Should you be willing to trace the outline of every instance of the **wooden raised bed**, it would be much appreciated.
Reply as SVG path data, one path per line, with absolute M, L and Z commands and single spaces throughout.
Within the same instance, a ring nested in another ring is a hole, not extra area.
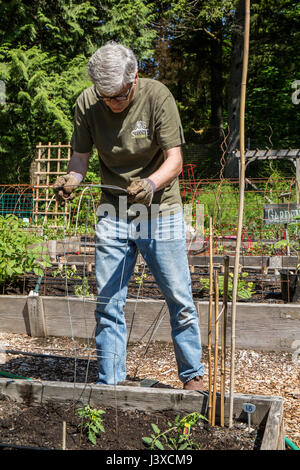
M 88 299 L 58 297 L 28 296 L 19 296 L 7 295 L 0 297 L 0 328 L 1 332 L 26 334 L 33 336 L 72 336 L 80 338 L 92 337 L 95 326 L 94 312 L 96 301 Z M 237 303 L 236 344 L 237 348 L 248 348 L 265 351 L 279 351 L 294 352 L 296 343 L 300 336 L 300 310 L 298 304 L 271 304 L 249 303 Z M 128 299 L 125 308 L 125 316 L 131 341 L 137 341 L 147 332 L 143 339 L 147 341 L 154 330 L 154 340 L 171 342 L 171 334 L 168 311 L 164 316 L 162 310 L 165 301 L 142 299 L 138 300 Z M 196 302 L 203 344 L 207 345 L 208 302 Z M 231 304 L 229 303 L 229 316 L 227 326 L 228 330 L 227 339 L 229 346 L 231 325 L 230 318 Z
M 61 382 L 17 380 L 5 379 L 0 379 L 0 393 L 18 402 L 22 402 L 29 406 L 44 404 L 55 401 L 62 403 L 67 402 L 75 402 L 81 405 L 89 404 L 97 408 L 114 406 L 115 399 L 119 409 L 126 410 L 159 411 L 170 410 L 186 413 L 197 411 L 205 415 L 207 411 L 207 396 L 194 391 L 157 389 L 149 387 L 93 385 L 89 384 L 76 384 Z M 235 394 L 234 401 L 233 419 L 243 422 L 247 422 L 247 417 L 243 410 L 243 404 L 251 402 L 257 408 L 250 418 L 252 423 L 263 428 L 263 437 L 260 450 L 285 450 L 283 416 L 283 401 L 281 397 L 240 394 Z M 228 425 L 229 409 L 229 396 L 225 395 L 225 426 Z M 217 403 L 216 418 L 216 424 L 219 419 L 219 403 Z
M 297 263 L 297 256 L 246 256 L 242 254 L 240 256 L 240 263 L 245 269 L 254 268 L 258 269 L 265 268 L 273 269 L 290 268 L 295 268 Z M 77 264 L 90 263 L 94 266 L 95 254 L 68 254 L 66 251 L 66 264 Z M 200 255 L 188 255 L 189 266 L 196 266 L 207 267 L 209 264 L 209 255 L 207 253 Z M 213 255 L 213 264 L 222 266 L 224 263 L 224 256 Z M 229 256 L 229 263 L 232 268 L 234 265 L 234 254 Z M 56 254 L 63 257 L 63 252 L 61 248 Z M 143 262 L 142 257 L 138 257 L 137 263 L 140 264 Z M 56 255 L 55 257 L 52 251 L 52 257 L 53 261 L 56 261 Z

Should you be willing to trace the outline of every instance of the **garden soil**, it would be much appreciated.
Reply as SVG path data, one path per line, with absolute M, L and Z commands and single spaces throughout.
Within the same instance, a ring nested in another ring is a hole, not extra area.
M 27 406 L 13 401 L 3 396 L 0 400 L 0 443 L 7 445 L 6 450 L 10 449 L 9 444 L 56 450 L 62 450 L 63 421 L 66 421 L 66 450 L 146 450 L 150 448 L 143 442 L 142 437 L 149 437 L 153 434 L 152 423 L 156 425 L 162 433 L 169 429 L 168 422 L 174 423 L 177 414 L 171 411 L 161 412 L 123 411 L 117 408 L 102 408 L 106 412 L 102 415 L 104 431 L 97 434 L 95 446 L 89 439 L 87 432 L 82 426 L 86 423 L 77 413 L 78 406 L 74 403 L 66 403 L 62 404 L 51 402 L 42 406 Z M 189 448 L 193 448 L 196 443 L 198 450 L 258 450 L 261 442 L 263 430 L 251 428 L 251 433 L 248 432 L 247 424 L 237 422 L 232 429 L 209 426 L 205 421 L 201 421 L 191 427 L 190 432 L 185 441 L 189 444 Z M 172 432 L 171 436 L 176 437 L 176 432 Z M 165 444 L 165 449 L 170 450 Z
M 97 295 L 96 281 L 94 267 L 91 272 L 87 272 L 87 267 L 77 266 L 76 271 L 72 271 L 72 265 L 61 265 L 61 272 L 57 267 L 47 268 L 39 286 L 39 294 L 45 296 L 69 296 L 80 295 L 84 286 L 83 279 L 87 278 L 87 287 L 86 296 L 93 295 Z M 254 287 L 248 290 L 253 292 L 247 299 L 238 297 L 238 301 L 249 302 L 280 303 L 284 303 L 281 293 L 280 279 L 273 276 L 268 276 L 253 272 L 249 272 L 245 282 L 253 282 Z M 128 298 L 151 299 L 165 299 L 155 280 L 147 268 L 143 271 L 140 266 L 139 272 L 134 273 L 131 277 L 128 290 Z M 12 282 L 2 286 L 2 295 L 28 295 L 30 291 L 35 289 L 38 281 L 38 277 L 32 273 L 17 278 Z M 204 288 L 201 279 L 208 279 L 208 269 L 196 267 L 191 274 L 193 296 L 196 301 L 207 301 L 209 297 L 209 293 L 208 288 Z

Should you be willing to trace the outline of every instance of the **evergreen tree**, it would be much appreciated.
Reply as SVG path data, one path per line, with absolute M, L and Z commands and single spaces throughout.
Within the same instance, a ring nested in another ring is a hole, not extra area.
M 150 29 L 151 19 L 151 9 L 143 0 L 117 2 L 109 0 L 103 3 L 95 0 L 84 2 L 67 0 L 5 1 L 0 0 L 0 80 L 5 83 L 6 93 L 6 103 L 0 106 L 0 155 L 3 170 L 0 177 L 0 184 L 29 182 L 29 168 L 36 155 L 36 145 L 40 142 L 67 142 L 72 135 L 74 110 L 76 99 L 83 89 L 91 85 L 87 72 L 87 61 L 95 50 L 109 40 L 113 39 L 133 48 L 139 60 L 149 57 L 152 51 L 151 46 L 156 31 Z

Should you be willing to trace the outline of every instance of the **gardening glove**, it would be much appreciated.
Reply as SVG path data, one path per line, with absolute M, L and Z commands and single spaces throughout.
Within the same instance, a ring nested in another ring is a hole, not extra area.
M 127 189 L 129 194 L 128 201 L 131 203 L 139 203 L 145 205 L 149 207 L 151 204 L 156 187 L 154 183 L 149 178 L 145 178 L 139 180 L 133 181 Z
M 66 201 L 72 201 L 75 196 L 73 192 L 79 185 L 80 183 L 75 175 L 71 174 L 65 174 L 67 175 L 59 176 L 53 186 L 52 185 L 56 199 L 60 205 L 64 206 Z

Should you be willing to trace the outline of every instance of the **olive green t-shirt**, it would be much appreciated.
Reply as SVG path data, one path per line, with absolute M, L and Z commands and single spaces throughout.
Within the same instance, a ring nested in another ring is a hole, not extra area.
M 174 98 L 166 86 L 156 80 L 139 78 L 136 85 L 133 99 L 125 110 L 120 113 L 115 113 L 101 100 L 97 96 L 94 86 L 85 89 L 78 98 L 76 104 L 73 135 L 71 141 L 72 150 L 81 153 L 89 153 L 95 145 L 99 155 L 101 184 L 118 186 L 125 189 L 136 179 L 148 177 L 159 168 L 164 161 L 163 151 L 181 145 L 185 143 L 183 131 L 179 114 Z M 178 177 L 170 185 L 163 189 L 155 192 L 152 204 L 181 206 Z M 120 192 L 109 189 L 102 189 L 101 203 L 111 203 L 117 210 Z

